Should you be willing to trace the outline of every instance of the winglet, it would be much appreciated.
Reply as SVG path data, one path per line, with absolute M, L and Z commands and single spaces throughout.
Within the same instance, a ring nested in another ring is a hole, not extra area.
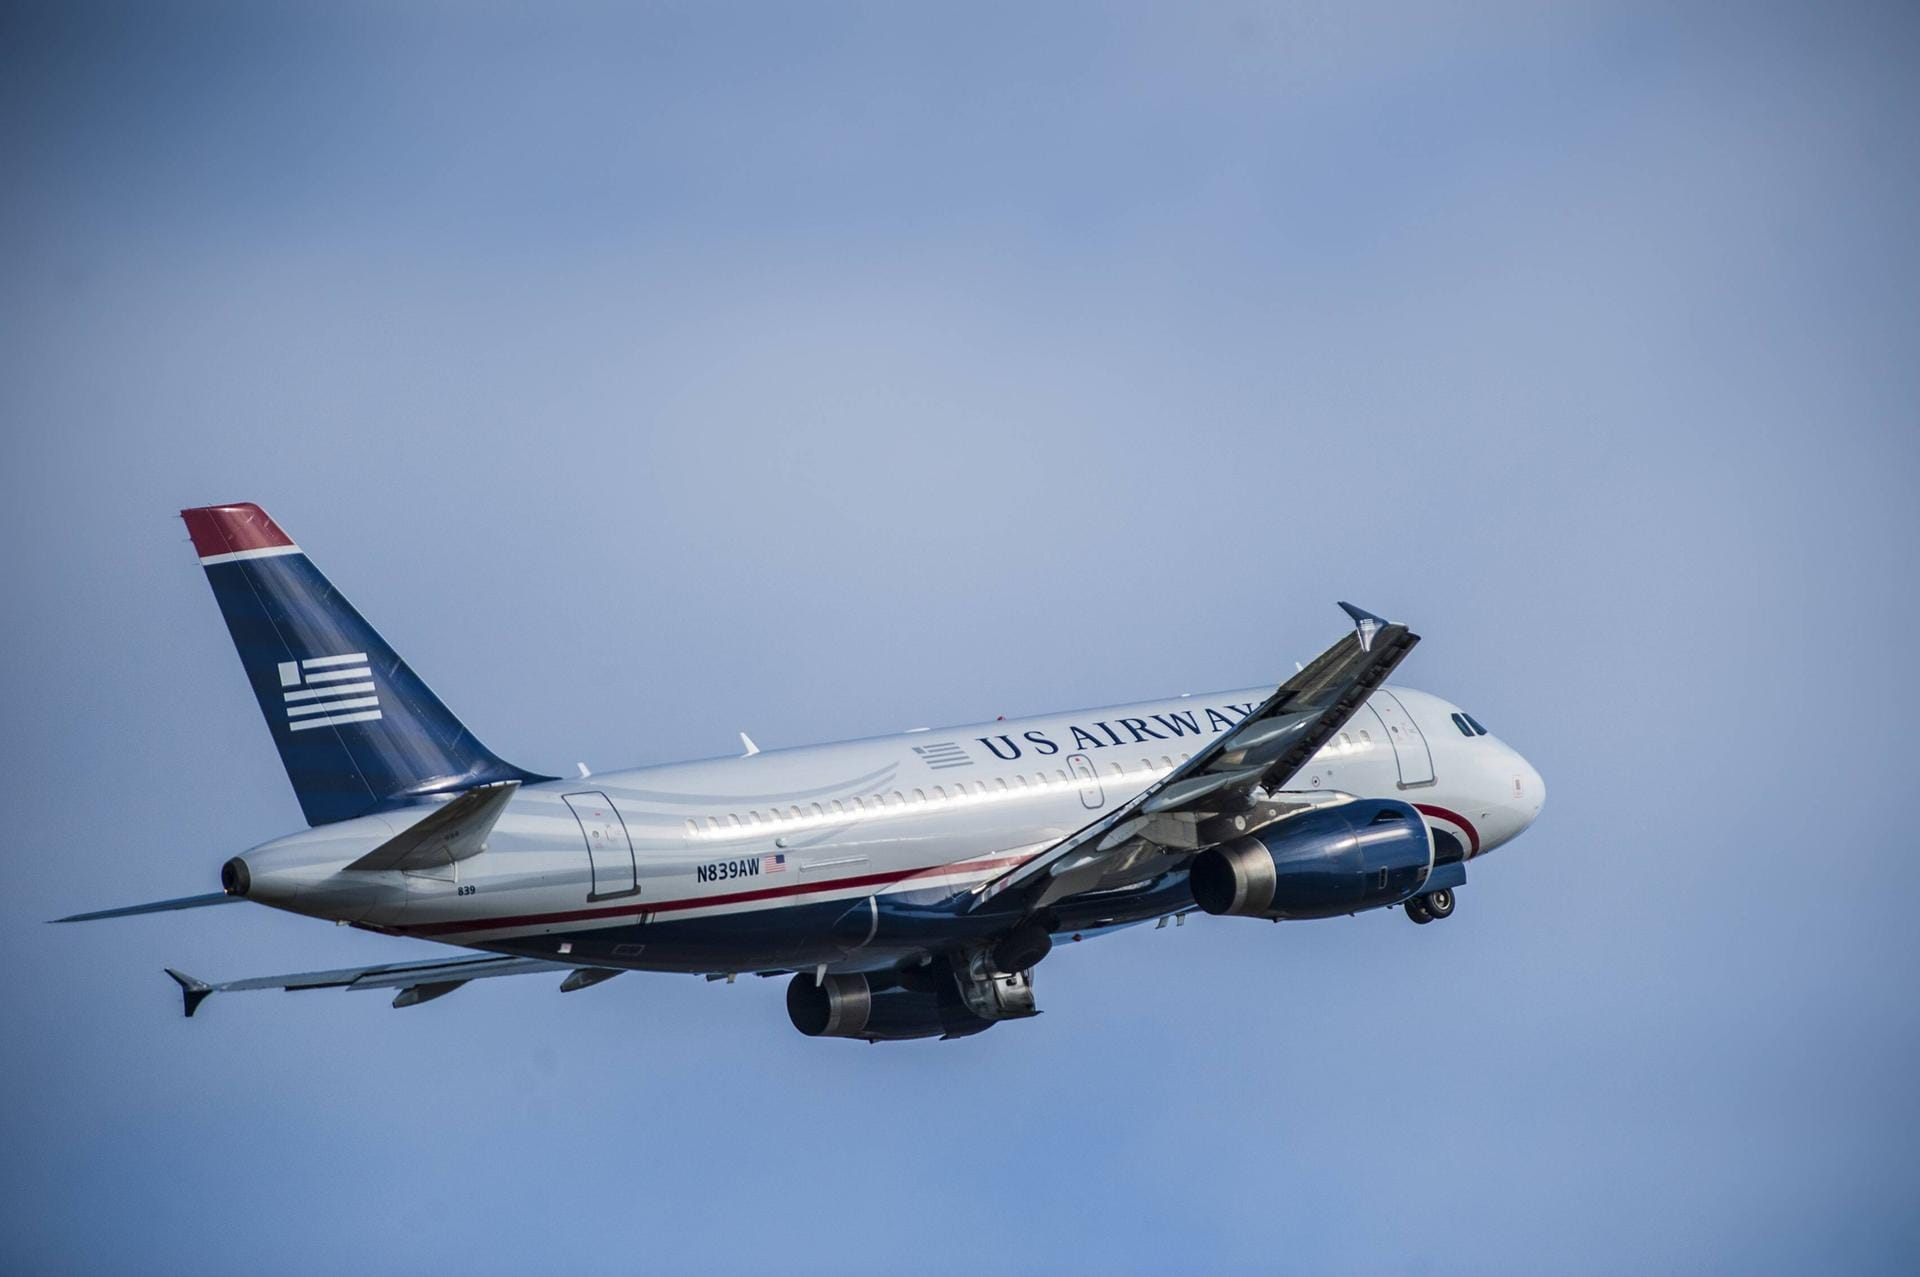
M 169 968 L 164 970 L 182 989 L 185 1015 L 191 1018 L 201 1003 L 214 992 L 213 986 L 176 970 Z
M 1344 601 L 1340 601 L 1339 605 L 1354 622 L 1362 651 L 1370 651 L 1373 638 L 1378 632 L 1389 624 L 1386 620 Z

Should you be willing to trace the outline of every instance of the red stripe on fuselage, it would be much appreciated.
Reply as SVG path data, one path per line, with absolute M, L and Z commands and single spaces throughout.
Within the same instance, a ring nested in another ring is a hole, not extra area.
M 1477 830 L 1471 822 L 1459 814 L 1448 809 L 1429 804 L 1413 803 L 1415 809 L 1426 815 L 1432 816 L 1456 825 L 1466 833 L 1470 841 L 1470 855 L 1478 855 L 1482 847 Z
M 1007 856 L 928 867 L 878 873 L 811 883 L 797 883 L 724 894 L 626 905 L 607 909 L 580 909 L 550 913 L 396 926 L 389 929 L 395 933 L 422 936 L 484 931 L 545 924 L 611 919 L 759 901 L 783 897 L 897 883 L 917 877 L 933 877 L 972 870 L 1008 867 L 1026 862 L 1029 856 Z

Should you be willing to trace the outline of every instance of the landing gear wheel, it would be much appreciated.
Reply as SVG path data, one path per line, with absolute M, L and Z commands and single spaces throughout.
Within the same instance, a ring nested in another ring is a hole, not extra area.
M 1420 898 L 1425 910 L 1435 920 L 1448 918 L 1454 910 L 1454 896 L 1452 890 L 1444 888 L 1427 894 Z
M 1420 897 L 1414 897 L 1404 901 L 1403 908 L 1407 917 L 1416 924 L 1426 924 L 1432 920 L 1432 915 L 1429 911 L 1424 899 Z

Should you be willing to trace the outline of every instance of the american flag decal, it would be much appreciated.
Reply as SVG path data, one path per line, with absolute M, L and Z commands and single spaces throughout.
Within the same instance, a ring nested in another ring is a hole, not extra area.
M 784 871 L 786 858 L 784 854 L 762 855 L 761 860 L 762 872 L 770 874 Z
M 941 742 L 923 746 L 914 746 L 913 750 L 931 769 L 942 769 L 972 765 L 973 761 L 963 746 L 956 742 Z
M 278 663 L 278 673 L 284 696 L 289 730 L 296 731 L 341 724 L 382 719 L 378 696 L 365 652 Z

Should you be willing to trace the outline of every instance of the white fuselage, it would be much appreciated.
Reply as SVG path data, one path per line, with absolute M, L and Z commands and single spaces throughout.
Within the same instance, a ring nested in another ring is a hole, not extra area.
M 731 971 L 816 963 L 849 970 L 899 957 L 865 920 L 881 905 L 934 908 L 1030 857 L 1144 790 L 1248 713 L 1271 689 L 1245 690 L 623 771 L 524 786 L 487 837 L 487 853 L 428 872 L 337 873 L 340 867 L 418 820 L 412 808 L 321 826 L 249 851 L 254 899 L 294 911 L 464 946 L 561 957 L 635 969 Z M 1545 799 L 1540 775 L 1513 749 L 1462 724 L 1457 708 L 1426 693 L 1391 687 L 1375 694 L 1293 780 L 1288 788 L 1409 802 L 1468 859 L 1509 841 L 1533 820 Z M 1094 921 L 1121 924 L 1193 907 L 1175 884 Z

